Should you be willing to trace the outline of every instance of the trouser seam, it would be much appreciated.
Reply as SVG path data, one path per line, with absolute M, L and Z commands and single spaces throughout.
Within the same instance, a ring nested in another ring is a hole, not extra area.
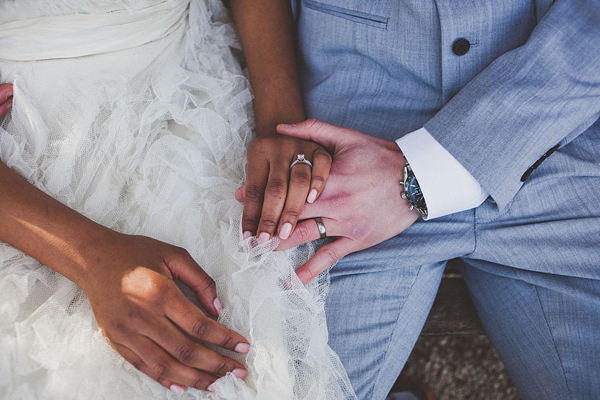
M 535 290 L 539 305 L 547 327 L 551 337 L 553 345 L 560 363 L 560 366 L 565 383 L 566 388 L 570 398 L 572 399 L 574 398 L 571 392 L 564 368 L 563 361 L 549 323 L 543 305 L 541 301 L 539 292 L 537 286 L 533 285 Z
M 406 305 L 406 299 L 408 299 L 412 293 L 414 286 L 417 281 L 422 269 L 422 265 L 421 265 L 411 285 L 401 309 L 397 312 L 397 318 L 395 321 L 394 328 L 390 331 L 389 336 L 388 344 L 386 345 L 384 354 L 388 354 L 390 346 L 392 345 L 392 339 L 394 336 L 395 332 L 398 328 L 399 320 L 403 309 Z M 378 382 L 380 378 L 380 374 L 382 367 L 384 363 L 381 363 L 374 376 L 375 376 L 374 383 L 371 389 L 369 394 L 372 399 L 373 395 Z M 402 368 L 403 370 L 406 363 L 405 364 Z

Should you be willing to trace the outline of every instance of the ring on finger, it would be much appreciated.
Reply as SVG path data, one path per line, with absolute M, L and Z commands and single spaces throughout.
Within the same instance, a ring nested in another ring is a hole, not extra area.
M 292 169 L 292 167 L 293 167 L 298 164 L 305 164 L 312 168 L 312 163 L 308 160 L 306 159 L 304 154 L 298 154 L 297 157 L 297 159 L 292 162 L 289 168 Z
M 322 239 L 326 237 L 326 229 L 324 225 L 321 217 L 316 217 L 314 219 L 317 225 L 318 230 L 320 235 L 320 239 Z

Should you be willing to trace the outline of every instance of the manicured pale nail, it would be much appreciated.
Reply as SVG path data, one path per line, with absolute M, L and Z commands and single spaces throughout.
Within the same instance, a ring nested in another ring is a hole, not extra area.
M 217 298 L 216 298 L 213 303 L 214 306 L 216 310 L 218 315 L 220 315 L 222 311 L 223 308 L 221 303 L 219 299 Z
M 307 202 L 309 203 L 313 203 L 316 199 L 317 195 L 317 191 L 316 189 L 312 189 L 309 194 L 307 198 Z
M 215 388 L 214 383 L 212 384 L 207 387 L 207 391 L 214 392 L 215 392 Z
M 9 97 L 13 96 L 13 91 L 8 91 L 6 94 L 6 99 L 11 98 Z
M 248 376 L 247 371 L 243 370 L 245 369 L 237 368 L 232 371 L 232 373 L 233 375 L 240 379 L 244 379 Z
M 249 352 L 250 346 L 249 344 L 245 343 L 240 343 L 236 345 L 234 349 L 237 353 L 246 354 Z
M 173 384 L 170 386 L 170 390 L 180 396 L 183 395 L 184 391 L 185 391 L 185 387 L 182 386 L 177 384 Z
M 242 202 L 243 198 L 242 193 L 242 189 L 241 187 L 236 190 L 235 195 L 236 200 L 239 200 L 237 201 Z
M 12 101 L 8 103 L 6 109 L 9 110 L 11 109 L 13 105 L 12 102 Z
M 269 241 L 270 237 L 270 234 L 266 232 L 262 232 L 259 236 L 258 239 L 259 244 L 263 244 Z
M 281 239 L 286 240 L 290 235 L 292 228 L 292 224 L 288 222 L 283 225 L 281 230 L 279 236 Z
M 252 233 L 249 231 L 244 231 L 243 234 L 243 239 L 245 240 L 251 237 L 252 237 Z

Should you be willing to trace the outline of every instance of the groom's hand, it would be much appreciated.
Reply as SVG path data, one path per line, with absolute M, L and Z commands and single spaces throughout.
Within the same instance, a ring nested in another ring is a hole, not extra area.
M 334 155 L 329 178 L 319 198 L 312 204 L 306 204 L 300 216 L 303 222 L 299 223 L 290 238 L 281 242 L 279 249 L 284 249 L 318 239 L 320 235 L 317 225 L 312 218 L 321 217 L 328 236 L 337 237 L 333 242 L 323 245 L 308 262 L 297 270 L 297 274 L 305 284 L 347 254 L 371 247 L 401 233 L 419 217 L 417 210 L 410 210 L 409 203 L 401 197 L 402 189 L 403 169 L 405 162 L 403 155 L 396 143 L 367 135 L 354 130 L 331 125 L 312 119 L 298 124 L 277 126 L 279 133 L 316 142 L 329 149 Z

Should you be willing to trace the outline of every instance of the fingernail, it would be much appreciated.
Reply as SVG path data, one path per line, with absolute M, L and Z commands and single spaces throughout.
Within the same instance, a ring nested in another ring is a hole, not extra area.
M 185 391 L 185 387 L 182 386 L 177 384 L 173 384 L 170 386 L 170 390 L 180 396 L 183 395 L 184 391 Z
M 207 391 L 214 392 L 215 392 L 215 388 L 214 383 L 212 384 L 207 387 Z
M 259 236 L 258 239 L 259 244 L 263 244 L 269 241 L 270 237 L 270 234 L 266 232 L 262 232 Z
M 213 303 L 214 306 L 217 312 L 217 315 L 220 315 L 221 313 L 223 308 L 221 303 L 219 299 L 217 298 L 216 298 Z
M 280 232 L 279 237 L 284 240 L 286 240 L 290 235 L 292 228 L 292 224 L 288 222 L 286 223 L 284 223 Z
M 242 189 L 241 187 L 237 189 L 235 193 L 235 197 L 237 201 L 242 202 L 243 199 L 242 194 Z
M 307 202 L 309 203 L 313 203 L 316 199 L 317 195 L 317 191 L 316 189 L 312 189 L 309 194 L 307 198 Z
M 13 105 L 12 102 L 12 101 L 8 103 L 6 109 L 9 110 L 11 109 Z
M 232 373 L 233 375 L 240 379 L 245 379 L 247 376 L 247 371 L 244 371 L 246 370 L 239 368 L 237 368 L 232 371 Z
M 240 343 L 236 345 L 234 349 L 237 353 L 246 354 L 249 352 L 250 346 L 249 344 L 245 343 Z
M 5 100 L 11 97 L 12 95 L 13 97 L 13 91 L 11 90 L 6 93 L 6 98 Z
M 252 237 L 252 233 L 249 231 L 244 231 L 243 234 L 243 239 L 245 240 L 251 237 Z

